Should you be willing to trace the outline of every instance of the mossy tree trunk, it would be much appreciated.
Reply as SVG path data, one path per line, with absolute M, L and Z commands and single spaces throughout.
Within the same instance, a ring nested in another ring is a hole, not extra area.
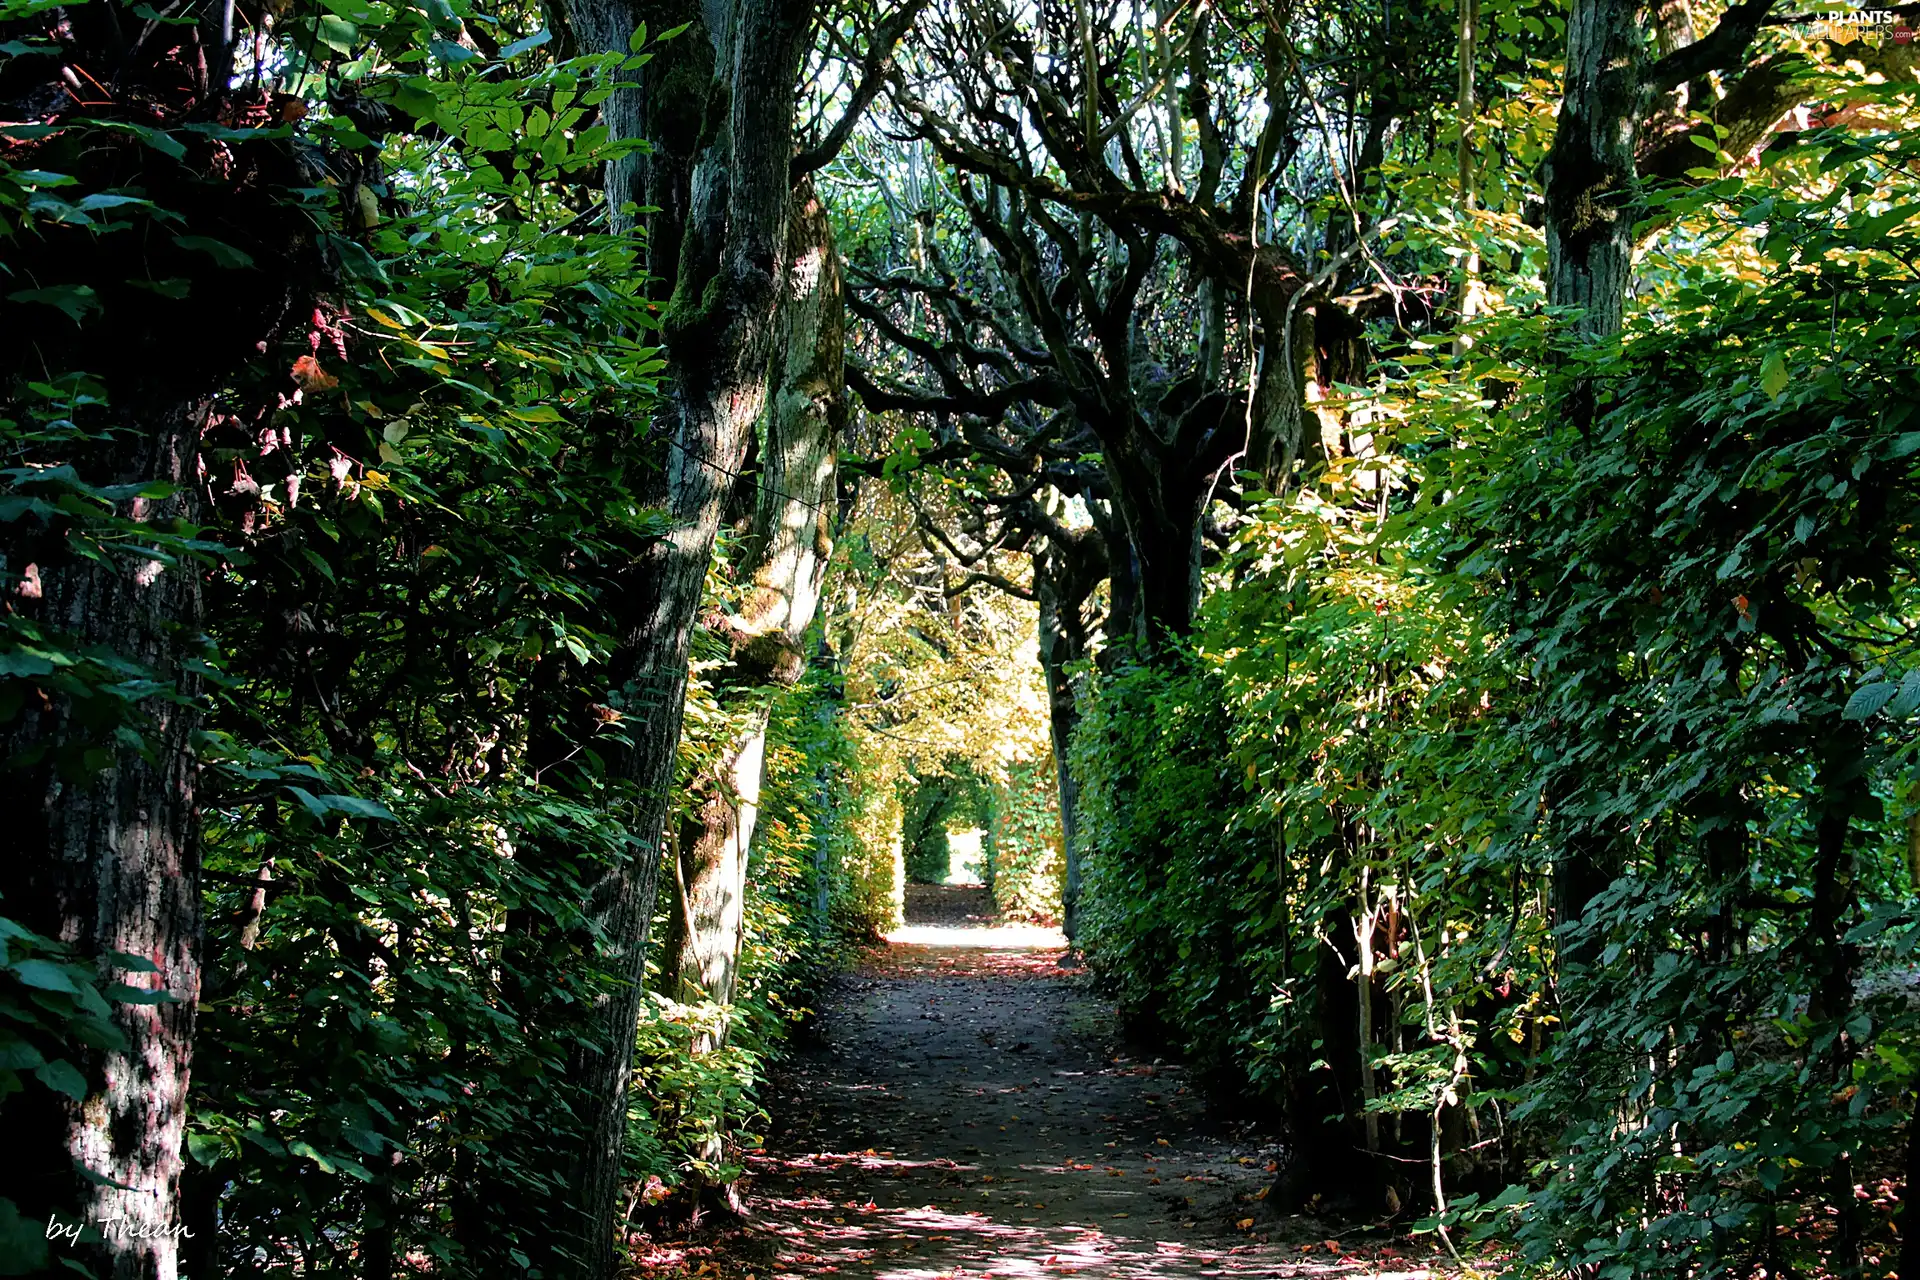
M 668 992 L 683 1001 L 706 999 L 724 1005 L 733 999 L 742 946 L 748 862 L 766 753 L 770 692 L 796 683 L 805 670 L 803 639 L 814 618 L 832 541 L 837 445 L 847 417 L 844 366 L 845 311 L 839 262 L 824 208 L 808 182 L 796 190 L 789 230 L 786 283 L 775 350 L 775 391 L 768 403 L 752 524 L 737 573 L 748 592 L 739 614 L 714 622 L 731 643 L 733 662 L 722 679 L 742 696 L 756 701 L 713 774 L 701 781 L 680 835 L 676 910 L 670 915 L 663 976 Z
M 633 571 L 626 584 L 616 674 L 628 742 L 617 767 L 637 798 L 630 822 L 631 855 L 604 873 L 590 895 L 588 911 L 602 929 L 619 985 L 594 1012 L 596 1049 L 578 1054 L 572 1073 L 584 1092 L 583 1143 L 571 1177 L 585 1275 L 614 1275 L 628 1088 L 654 900 L 686 693 L 690 637 L 723 510 L 768 397 L 768 368 L 785 270 L 796 79 L 813 16 L 813 0 L 739 0 L 707 7 L 680 40 L 704 40 L 712 53 L 712 74 L 701 84 L 692 75 L 643 87 L 638 120 L 699 119 L 672 297 L 662 319 L 670 393 L 665 503 L 674 527 Z M 638 6 L 575 16 L 590 52 L 625 52 Z M 625 172 L 616 165 L 609 173 L 608 201 L 620 205 L 633 198 Z M 653 173 L 649 185 L 667 185 L 671 174 Z

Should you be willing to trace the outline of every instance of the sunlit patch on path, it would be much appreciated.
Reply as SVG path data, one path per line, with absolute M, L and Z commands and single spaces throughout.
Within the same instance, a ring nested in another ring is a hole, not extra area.
M 750 1207 L 778 1257 L 756 1280 L 793 1280 L 828 1275 L 884 1280 L 1038 1280 L 1043 1277 L 1409 1277 L 1441 1274 L 1431 1254 L 1399 1242 L 1341 1240 L 1326 1223 L 1276 1214 L 1263 1201 L 1275 1152 L 1268 1140 L 1233 1131 L 1207 1115 L 1178 1068 L 1112 1054 L 1104 1008 L 1076 984 L 1056 931 L 998 928 L 956 907 L 936 923 L 912 924 L 833 993 L 813 1047 L 798 1053 L 771 1100 L 776 1125 L 765 1152 L 750 1158 Z

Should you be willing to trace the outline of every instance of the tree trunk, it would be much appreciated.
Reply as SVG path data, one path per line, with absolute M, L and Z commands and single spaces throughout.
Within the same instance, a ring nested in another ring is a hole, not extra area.
M 1564 95 L 1554 140 L 1546 162 L 1546 235 L 1549 259 L 1547 287 L 1550 305 L 1583 309 L 1575 331 L 1582 336 L 1605 337 L 1620 332 L 1632 263 L 1632 232 L 1636 208 L 1635 141 L 1647 106 L 1640 76 L 1643 43 L 1640 0 L 1578 0 L 1570 14 Z
M 1137 611 L 1133 619 L 1133 634 L 1149 653 L 1158 649 L 1169 639 L 1187 635 L 1199 601 L 1199 555 L 1202 519 L 1211 477 L 1200 474 L 1200 459 L 1166 457 L 1166 451 L 1149 451 L 1113 435 L 1107 438 L 1106 462 L 1115 506 L 1130 542 L 1134 572 L 1132 582 Z
M 1139 613 L 1139 574 L 1133 547 L 1124 521 L 1112 502 L 1089 499 L 1088 508 L 1104 549 L 1108 573 L 1108 604 L 1103 629 L 1108 642 L 1102 649 L 1098 662 L 1103 672 L 1110 672 L 1125 648 L 1115 642 L 1137 634 Z
M 795 193 L 788 233 L 786 290 L 782 297 L 773 381 L 778 386 L 768 405 L 753 523 L 738 576 L 749 588 L 741 613 L 721 624 L 732 643 L 734 662 L 726 680 L 758 697 L 766 686 L 791 686 L 804 674 L 803 638 L 814 617 L 831 547 L 837 443 L 848 413 L 844 374 L 845 309 L 840 268 L 824 208 L 808 182 Z M 664 963 L 669 991 L 684 1002 L 704 998 L 723 1005 L 732 1001 L 742 945 L 749 853 L 763 775 L 769 707 L 755 707 L 682 833 L 676 905 Z
M 748 726 L 727 753 L 718 775 L 701 783 L 702 800 L 683 822 L 674 851 L 674 909 L 669 916 L 662 966 L 663 989 L 676 1000 L 690 1004 L 708 1000 L 723 1006 L 732 1002 L 743 935 L 748 853 L 756 819 L 766 740 L 767 716 L 764 706 L 751 711 Z M 723 1026 L 712 1035 L 696 1036 L 692 1047 L 695 1054 L 710 1052 L 725 1042 Z
M 1646 106 L 1641 80 L 1642 43 L 1640 0 L 1577 0 L 1569 19 L 1567 65 L 1560 115 L 1546 165 L 1546 236 L 1549 256 L 1547 287 L 1549 305 L 1580 309 L 1571 332 L 1580 339 L 1610 339 L 1621 331 L 1632 263 L 1632 230 L 1637 204 L 1634 146 Z M 1588 904 L 1611 882 L 1610 856 L 1591 835 L 1575 836 L 1553 867 L 1553 914 L 1562 929 L 1585 915 Z M 1585 435 L 1592 429 L 1597 394 L 1589 379 L 1581 379 L 1566 391 L 1562 407 Z M 1583 962 L 1583 951 L 1562 936 L 1560 958 L 1563 971 Z M 1561 810 L 1563 796 L 1548 796 L 1549 811 Z
M 1069 749 L 1078 718 L 1076 692 L 1069 668 L 1084 660 L 1091 646 L 1093 622 L 1090 613 L 1093 594 L 1106 574 L 1107 551 L 1103 537 L 1093 529 L 1074 531 L 1057 528 L 1049 533 L 1034 560 L 1034 584 L 1038 607 L 1038 648 L 1048 688 L 1051 739 L 1056 770 L 1065 867 L 1062 930 L 1070 941 L 1077 935 L 1081 867 L 1078 840 L 1078 786 L 1069 766 Z
M 569 16 L 584 49 L 591 52 L 627 54 L 631 37 L 643 20 L 653 34 L 687 22 L 694 27 L 675 40 L 648 44 L 649 61 L 643 68 L 620 72 L 615 81 L 624 86 L 602 102 L 600 115 L 611 139 L 647 138 L 650 150 L 630 152 L 609 162 L 604 177 L 609 231 L 622 235 L 640 224 L 640 216 L 627 208 L 646 209 L 646 259 L 651 276 L 670 292 L 676 279 L 683 236 L 692 213 L 692 178 L 702 143 L 707 88 L 715 76 L 716 41 L 704 38 L 703 7 L 699 0 L 570 0 Z
M 1873 807 L 1862 734 L 1850 724 L 1831 736 L 1815 784 L 1819 816 L 1816 825 L 1814 882 L 1804 943 L 1816 979 L 1807 1010 L 1812 1023 L 1834 1028 L 1835 1036 L 1825 1054 L 1829 1088 L 1844 1090 L 1861 1047 L 1847 1028 L 1855 1007 L 1861 948 L 1846 938 L 1859 916 L 1852 819 Z M 1836 1223 L 1828 1262 L 1836 1275 L 1860 1276 L 1865 1228 L 1860 1200 L 1855 1193 L 1856 1168 L 1850 1150 L 1837 1153 L 1828 1175 L 1829 1199 Z
M 200 590 L 195 568 L 129 555 L 96 562 L 72 553 L 75 539 L 58 530 L 5 547 L 8 574 L 25 574 L 8 605 L 79 648 L 97 648 L 138 665 L 166 691 L 141 703 L 143 749 L 116 741 L 68 698 L 27 706 L 3 744 L 14 762 L 0 778 L 0 807 L 10 824 L 9 855 L 0 866 L 0 910 L 33 930 L 68 942 L 110 982 L 166 995 L 158 1003 L 116 1003 L 111 1008 L 125 1048 L 80 1050 L 85 1097 L 75 1101 L 35 1084 L 9 1106 L 0 1194 L 16 1201 L 28 1221 L 86 1222 L 105 1238 L 58 1254 L 122 1280 L 170 1280 L 178 1273 L 178 1195 L 195 1011 L 200 994 L 201 931 L 193 739 L 200 722 L 199 683 L 188 664 L 200 657 Z M 95 468 L 80 467 L 94 483 L 172 485 L 172 496 L 121 503 L 118 514 L 144 523 L 194 519 L 198 479 L 194 463 L 208 402 L 194 399 L 143 413 L 131 410 Z M 113 952 L 137 957 L 155 968 L 143 973 L 114 962 Z
M 1078 786 L 1070 768 L 1068 754 L 1073 732 L 1078 722 L 1074 690 L 1066 668 L 1067 662 L 1058 656 L 1058 650 L 1043 643 L 1042 652 L 1050 704 L 1050 733 L 1053 750 L 1063 846 L 1064 872 L 1062 891 L 1062 931 L 1070 944 L 1078 937 L 1078 907 L 1082 875 L 1078 838 Z M 1043 602 L 1041 624 L 1043 638 L 1048 632 L 1047 609 Z
M 667 504 L 675 527 L 636 569 L 623 615 L 629 620 L 617 660 L 629 741 L 620 772 L 635 792 L 631 855 L 607 871 L 589 895 L 589 913 L 602 927 L 620 985 L 596 1010 L 598 1048 L 573 1064 L 585 1091 L 584 1142 L 573 1176 L 586 1274 L 612 1276 L 629 1083 L 654 895 L 682 721 L 690 636 L 722 511 L 767 396 L 767 370 L 784 261 L 795 83 L 813 12 L 812 0 L 738 0 L 707 33 L 715 53 L 715 73 L 708 85 L 707 131 L 689 190 L 694 193 L 673 297 L 663 317 L 673 429 L 667 466 Z M 598 38 L 610 44 L 620 33 L 601 31 Z
M 1475 70 L 1479 0 L 1461 0 L 1457 44 L 1457 105 L 1459 121 L 1459 136 L 1456 148 L 1458 211 L 1470 221 L 1476 202 L 1473 133 L 1477 115 Z M 1480 293 L 1480 259 L 1477 247 L 1470 247 L 1464 259 L 1458 306 L 1459 320 L 1463 325 L 1473 320 L 1479 311 Z M 1455 355 L 1463 354 L 1470 344 L 1470 338 L 1456 339 Z

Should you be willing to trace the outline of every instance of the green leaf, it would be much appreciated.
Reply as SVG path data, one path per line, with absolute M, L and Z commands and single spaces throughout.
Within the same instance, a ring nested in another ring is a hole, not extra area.
M 1866 719 L 1883 708 L 1894 697 L 1897 687 L 1893 682 L 1880 681 L 1869 684 L 1859 689 L 1849 698 L 1843 710 L 1843 720 L 1858 721 Z
M 78 995 L 81 988 L 75 982 L 65 967 L 44 959 L 29 959 L 13 967 L 13 972 L 19 981 L 25 985 L 39 989 Z
M 358 25 L 336 14 L 324 14 L 319 17 L 317 24 L 317 34 L 321 42 L 343 54 L 351 54 L 360 34 Z
M 48 674 L 55 670 L 55 663 L 47 657 L 22 651 L 15 651 L 10 653 L 0 653 L 0 677 L 30 677 Z
M 79 324 L 88 312 L 103 309 L 95 290 L 86 285 L 60 285 L 41 288 L 21 290 L 10 293 L 8 297 L 11 301 L 52 306 L 64 312 L 74 323 Z
M 385 270 L 364 245 L 347 237 L 329 234 L 324 239 L 327 251 L 337 259 L 344 272 L 351 276 L 385 285 L 389 280 Z
M 85 1077 L 74 1067 L 62 1058 L 44 1063 L 34 1071 L 35 1077 L 51 1089 L 77 1101 L 83 1099 L 88 1091 Z
M 289 785 L 286 789 L 305 807 L 312 816 L 318 820 L 324 820 L 328 812 L 328 807 L 320 799 L 301 787 Z
M 300 787 L 291 785 L 286 788 L 318 819 L 323 819 L 331 812 L 340 812 L 374 820 L 399 821 L 390 810 L 374 801 L 356 796 L 334 793 L 316 795 Z
M 320 798 L 333 808 L 357 816 L 371 819 L 397 822 L 399 818 L 384 806 L 374 801 L 362 797 L 340 794 L 329 794 Z
M 445 39 L 435 39 L 429 42 L 429 49 L 436 58 L 447 65 L 456 66 L 479 60 L 482 55 L 453 41 Z
M 382 1150 L 383 1136 L 374 1131 L 356 1127 L 343 1127 L 342 1135 L 350 1145 L 367 1154 L 378 1156 Z
M 500 61 L 508 61 L 522 54 L 550 43 L 553 37 L 551 30 L 544 27 L 534 34 L 513 42 L 501 49 L 499 55 Z
M 89 211 L 130 206 L 154 207 L 151 201 L 141 198 L 113 193 L 96 193 L 87 196 L 78 202 L 76 208 Z
M 45 1062 L 44 1056 L 34 1045 L 9 1033 L 4 1033 L 4 1038 L 0 1038 L 0 1069 L 11 1070 L 24 1070 L 38 1067 Z
M 118 120 L 87 119 L 79 122 L 101 128 L 130 133 L 154 149 L 176 160 L 184 159 L 186 152 L 184 145 L 165 131 L 150 126 Z
M 202 236 L 175 236 L 174 243 L 183 249 L 204 251 L 209 254 L 220 267 L 233 269 L 251 267 L 255 261 L 245 252 L 214 238 Z
M 1789 376 L 1784 359 L 1778 351 L 1768 353 L 1762 364 L 1760 376 L 1760 386 L 1770 398 L 1778 400 L 1789 383 Z
M 176 12 L 170 16 L 156 9 L 149 3 L 137 3 L 130 8 L 135 15 L 154 23 L 178 26 L 193 26 L 199 19 L 191 13 L 183 14 Z
M 1908 672 L 1900 683 L 1898 694 L 1886 708 L 1887 714 L 1896 718 L 1904 718 L 1920 708 L 1920 667 Z
M 288 1144 L 286 1149 L 291 1155 L 305 1156 L 324 1172 L 331 1174 L 337 1172 L 334 1164 L 325 1156 L 309 1143 L 303 1140 L 297 1140 Z

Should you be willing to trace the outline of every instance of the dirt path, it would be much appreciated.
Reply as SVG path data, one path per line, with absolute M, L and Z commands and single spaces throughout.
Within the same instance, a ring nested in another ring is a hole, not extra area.
M 1209 1116 L 1178 1068 L 1129 1059 L 1116 1051 L 1108 1011 L 1062 968 L 1057 933 L 980 928 L 981 900 L 951 890 L 910 902 L 911 927 L 879 958 L 841 982 L 828 1000 L 814 1044 L 796 1054 L 769 1099 L 776 1126 L 763 1155 L 752 1158 L 749 1207 L 779 1258 L 772 1269 L 777 1280 L 829 1274 L 885 1280 L 983 1280 L 989 1277 L 1426 1276 L 1433 1260 L 1404 1246 L 1339 1242 L 1322 1223 L 1270 1212 L 1260 1197 L 1275 1150 Z

